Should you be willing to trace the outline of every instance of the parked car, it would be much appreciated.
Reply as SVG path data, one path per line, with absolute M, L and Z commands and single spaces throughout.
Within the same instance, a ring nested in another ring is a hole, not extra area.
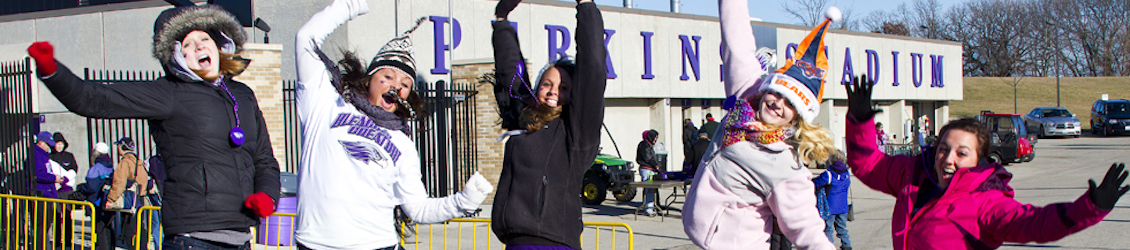
M 1092 134 L 1098 134 L 1104 136 L 1112 134 L 1124 134 L 1130 131 L 1130 100 L 1122 99 L 1118 100 L 1099 100 L 1094 102 L 1091 111 L 1090 125 Z
M 1040 137 L 1059 136 L 1068 136 L 1079 137 L 1081 134 L 1081 122 L 1076 116 L 1065 108 L 1061 107 L 1039 107 L 1034 109 L 1029 113 L 1023 117 L 1028 130 Z
M 607 192 L 611 191 L 617 201 L 628 202 L 632 200 L 636 195 L 636 189 L 629 187 L 628 183 L 633 182 L 635 175 L 634 164 L 612 155 L 604 154 L 599 154 L 595 159 L 590 169 L 585 172 L 582 188 L 581 199 L 584 204 L 593 205 L 600 205 L 606 198 Z
M 982 114 L 975 117 L 980 121 L 988 128 L 990 135 L 990 159 L 1003 165 L 1007 165 L 1011 163 L 1027 162 L 1033 160 L 1035 156 L 1033 145 L 1036 141 L 1035 135 L 1028 133 L 1020 114 L 999 114 L 988 111 L 982 111 Z

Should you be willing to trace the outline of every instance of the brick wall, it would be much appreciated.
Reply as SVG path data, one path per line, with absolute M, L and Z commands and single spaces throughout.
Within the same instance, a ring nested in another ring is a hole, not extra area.
M 477 62 L 471 63 L 454 65 L 452 71 L 453 80 L 455 84 L 473 84 L 478 92 L 475 97 L 474 110 L 476 117 L 475 129 L 477 133 L 476 139 L 478 171 L 482 173 L 486 179 L 496 186 L 502 170 L 502 159 L 504 151 L 504 143 L 495 140 L 503 131 L 499 125 L 500 119 L 497 112 L 497 107 L 493 93 L 493 86 L 488 83 L 478 83 L 478 77 L 486 73 L 493 72 L 494 66 L 493 62 Z M 487 198 L 486 203 L 493 203 L 494 192 Z
M 246 84 L 254 91 L 268 128 L 274 154 L 281 167 L 285 160 L 285 141 L 283 107 L 282 83 L 281 70 L 282 65 L 281 54 L 284 47 L 280 44 L 267 44 L 247 43 L 241 56 L 252 60 L 247 69 L 235 79 Z

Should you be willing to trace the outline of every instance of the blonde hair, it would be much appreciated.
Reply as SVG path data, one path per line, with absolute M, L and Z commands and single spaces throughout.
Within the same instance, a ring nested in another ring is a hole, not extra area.
M 242 73 L 248 65 L 246 61 L 234 58 L 234 54 L 219 52 L 219 58 L 218 70 L 221 76 L 226 76 L 233 77 Z M 192 71 L 205 80 L 209 81 L 213 81 L 217 78 L 206 77 L 205 75 L 207 72 L 203 70 L 198 70 L 192 69 Z
M 827 161 L 836 150 L 833 145 L 833 139 L 830 132 L 819 125 L 809 123 L 802 120 L 797 115 L 796 130 L 794 134 L 794 140 L 800 160 L 805 164 L 811 166 Z

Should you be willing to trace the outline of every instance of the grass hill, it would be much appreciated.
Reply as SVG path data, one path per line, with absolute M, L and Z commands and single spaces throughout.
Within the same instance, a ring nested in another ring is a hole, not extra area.
M 950 103 L 950 117 L 967 117 L 979 114 L 981 110 L 991 110 L 997 113 L 1013 113 L 1026 114 L 1036 107 L 1049 106 L 1056 106 L 1056 78 L 1034 77 L 1016 78 L 1020 81 L 1017 87 L 1017 105 L 1014 113 L 1013 90 L 1012 83 L 1015 78 L 1007 77 L 965 77 L 963 81 L 964 87 L 964 98 L 960 101 L 954 101 Z M 1084 129 L 1089 129 L 1090 108 L 1094 101 L 1100 99 L 1102 94 L 1108 94 L 1110 99 L 1130 99 L 1130 77 L 1065 77 L 1060 80 L 1060 93 L 1062 105 L 1077 116 L 1081 121 Z

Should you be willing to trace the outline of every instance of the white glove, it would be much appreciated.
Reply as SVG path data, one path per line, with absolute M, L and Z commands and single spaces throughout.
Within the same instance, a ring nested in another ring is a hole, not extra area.
M 461 204 L 461 209 L 468 210 L 476 210 L 483 202 L 487 196 L 492 192 L 494 188 L 480 173 L 476 172 L 466 181 L 464 190 L 459 192 L 459 193 L 463 195 L 470 204 L 467 203 Z

